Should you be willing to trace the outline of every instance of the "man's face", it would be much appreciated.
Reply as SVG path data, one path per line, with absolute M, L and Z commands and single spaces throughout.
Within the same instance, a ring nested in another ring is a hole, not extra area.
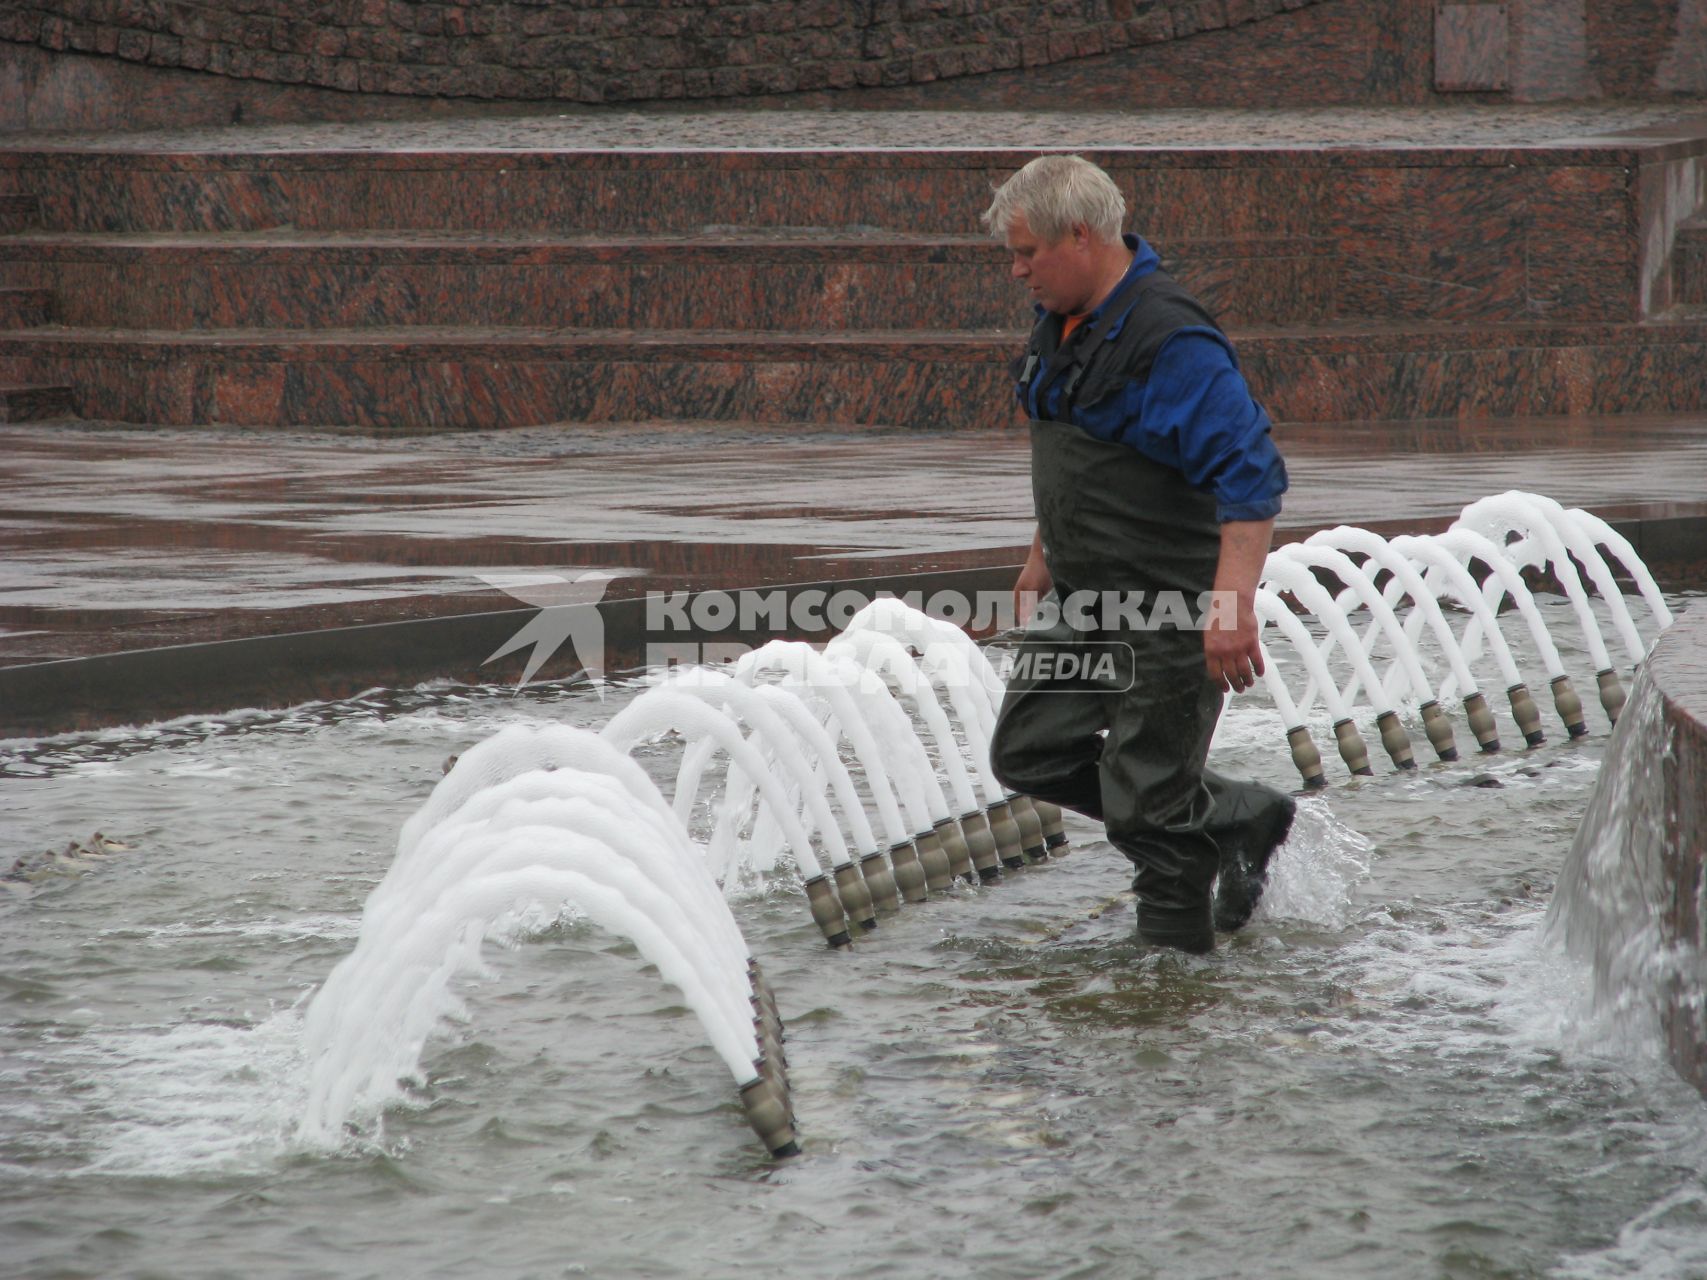
M 1030 298 L 1048 311 L 1060 314 L 1080 314 L 1094 303 L 1098 278 L 1089 231 L 1083 224 L 1076 224 L 1066 236 L 1054 243 L 1046 243 L 1033 233 L 1023 215 L 1016 212 L 1009 225 L 1003 242 L 1012 256 L 1012 276 L 1030 289 Z

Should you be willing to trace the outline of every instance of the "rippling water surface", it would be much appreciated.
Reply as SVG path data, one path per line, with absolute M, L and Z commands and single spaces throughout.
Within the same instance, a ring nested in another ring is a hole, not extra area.
M 1588 741 L 1343 783 L 1308 801 L 1258 922 L 1207 959 L 1149 954 L 1134 944 L 1123 861 L 1082 822 L 1070 858 L 903 911 L 851 954 L 826 950 L 787 878 L 738 897 L 735 914 L 779 993 L 806 1155 L 778 1166 L 763 1158 L 700 1026 L 627 943 L 578 922 L 488 950 L 490 973 L 458 988 L 464 1007 L 426 1052 L 426 1082 L 331 1151 L 294 1138 L 307 1083 L 299 1041 L 302 1003 L 354 942 L 364 898 L 389 865 L 399 826 L 433 786 L 446 755 L 517 719 L 598 725 L 630 694 L 431 689 L 314 707 L 3 747 L 6 858 L 100 831 L 129 845 L 95 866 L 48 876 L 0 906 L 0 1268 L 7 1276 L 647 1276 L 1218 1277 L 1699 1277 L 1707 1274 L 1707 1104 L 1671 1074 L 1652 1039 L 1588 1020 L 1581 974 L 1538 942 L 1544 906 L 1605 748 L 1604 717 Z M 1256 703 L 1230 711 L 1216 745 L 1218 765 L 1292 786 L 1278 718 Z

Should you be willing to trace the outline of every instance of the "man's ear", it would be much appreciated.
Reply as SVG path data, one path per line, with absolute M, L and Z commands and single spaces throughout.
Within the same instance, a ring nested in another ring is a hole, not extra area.
M 1086 222 L 1073 223 L 1071 230 L 1071 236 L 1075 250 L 1083 251 L 1089 248 L 1093 239 L 1091 230 Z

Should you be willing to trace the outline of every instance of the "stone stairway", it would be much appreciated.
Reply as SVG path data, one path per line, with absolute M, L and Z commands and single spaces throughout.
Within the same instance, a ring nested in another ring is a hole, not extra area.
M 0 374 L 0 423 L 34 422 L 75 417 L 78 411 L 75 397 L 68 385 L 47 385 L 30 382 L 28 370 L 17 380 Z M 54 291 L 46 288 L 0 287 L 0 335 L 13 331 L 35 331 L 46 327 L 52 319 Z M 0 195 L 0 237 L 10 237 L 40 226 L 39 203 L 32 195 Z
M 1016 148 L 656 149 L 177 148 L 89 145 L 0 152 L 0 385 L 18 388 L 20 413 L 65 387 L 83 418 L 145 423 L 437 430 L 625 419 L 712 419 L 963 427 L 1012 421 L 1004 367 L 1029 319 L 999 247 L 974 232 L 991 185 L 1035 152 Z M 1091 152 L 1125 188 L 1137 224 L 1236 337 L 1247 373 L 1277 421 L 1623 413 L 1707 408 L 1707 300 L 1700 219 L 1654 237 L 1643 191 L 1675 166 L 1707 153 L 1702 137 L 1518 147 L 1102 148 Z M 1669 272 L 1671 310 L 1643 313 L 1655 272 Z

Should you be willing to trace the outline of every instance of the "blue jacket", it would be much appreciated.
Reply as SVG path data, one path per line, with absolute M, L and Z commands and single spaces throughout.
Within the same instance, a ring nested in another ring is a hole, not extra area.
M 1069 420 L 1099 440 L 1127 445 L 1154 461 L 1180 471 L 1192 486 L 1215 496 L 1219 521 L 1262 520 L 1278 515 L 1288 482 L 1284 463 L 1273 442 L 1268 415 L 1251 397 L 1230 342 L 1214 328 L 1194 326 L 1177 330 L 1159 349 L 1147 378 L 1126 383 L 1120 393 L 1090 405 L 1073 404 Z M 1020 390 L 1020 402 L 1030 417 L 1054 418 L 1062 389 L 1041 363 L 1028 386 Z M 1135 256 L 1122 284 L 1153 272 L 1161 263 L 1150 244 L 1131 234 L 1123 237 Z M 1101 317 L 1100 308 L 1088 314 L 1083 323 L 1087 335 Z M 1126 321 L 1124 315 L 1111 327 L 1105 341 L 1117 339 Z

